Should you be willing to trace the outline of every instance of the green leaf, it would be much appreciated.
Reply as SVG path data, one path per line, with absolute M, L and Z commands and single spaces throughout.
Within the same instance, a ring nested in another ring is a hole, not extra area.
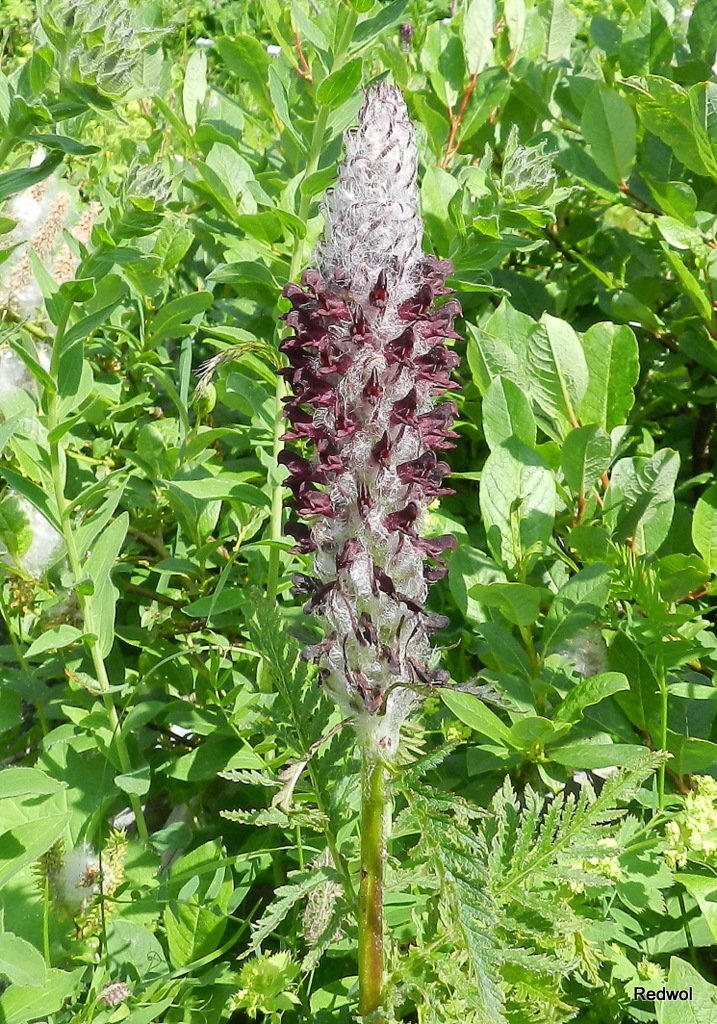
M 70 811 L 47 815 L 19 824 L 0 835 L 0 889 L 6 885 L 13 877 L 35 861 L 51 847 L 62 835 L 71 817 Z M 2 1007 L 2 997 L 0 997 L 0 1010 Z
M 82 631 L 66 622 L 43 632 L 30 646 L 26 652 L 26 657 L 31 658 L 51 650 L 58 650 L 75 643 L 83 636 Z
M 612 694 L 629 688 L 629 683 L 623 674 L 615 672 L 607 672 L 582 681 L 570 690 L 553 717 L 554 723 L 577 723 L 581 718 L 585 708 L 596 704 Z
M 667 980 L 667 987 L 672 990 L 689 991 L 691 996 L 690 1001 L 659 1001 L 655 1003 L 656 1016 L 658 1024 L 717 1024 L 717 987 L 709 983 L 697 970 L 684 960 L 673 956 L 670 960 L 670 968 Z
M 190 128 L 195 129 L 198 111 L 206 96 L 208 87 L 206 74 L 207 70 L 207 59 L 205 50 L 196 48 L 190 57 L 186 67 L 182 93 L 182 102 L 185 119 Z
M 252 96 L 264 113 L 271 116 L 272 107 L 267 88 L 267 76 L 271 74 L 271 59 L 259 39 L 246 34 L 238 34 L 230 39 L 224 35 L 215 40 L 214 48 L 219 54 L 226 69 L 237 78 L 248 82 Z
M 570 58 L 571 47 L 578 27 L 578 21 L 565 0 L 544 0 L 538 7 L 545 29 L 545 58 L 548 63 Z
M 129 794 L 135 794 L 139 796 L 144 796 L 149 790 L 151 782 L 150 771 L 149 765 L 144 765 L 128 773 L 115 776 L 115 783 L 120 789 Z
M 47 971 L 43 957 L 30 943 L 18 936 L 9 932 L 0 933 L 0 975 L 4 975 L 10 983 L 22 986 L 43 987 L 46 982 Z
M 537 621 L 540 613 L 540 591 L 536 588 L 522 583 L 501 583 L 497 582 L 489 585 L 479 584 L 472 586 L 468 594 L 487 607 L 497 608 L 511 623 L 521 626 L 527 626 Z
M 639 116 L 645 127 L 671 148 L 678 160 L 691 170 L 700 175 L 717 177 L 717 162 L 712 154 L 704 128 L 695 122 L 690 97 L 681 85 L 658 76 L 647 76 L 638 90 L 637 108 Z
M 677 453 L 669 449 L 662 449 L 649 459 L 642 457 L 625 458 L 618 461 L 612 470 L 610 484 L 605 496 L 604 519 L 618 540 L 634 539 L 640 553 L 657 552 L 668 534 L 675 508 L 674 489 L 679 469 L 680 459 Z
M 176 479 L 170 482 L 169 487 L 173 490 L 187 495 L 198 500 L 225 500 L 234 499 L 253 506 L 264 507 L 270 507 L 270 499 L 263 491 L 251 484 L 246 483 L 236 474 L 229 472 L 223 472 L 215 476 L 207 476 L 201 479 Z
M 529 401 L 525 396 L 524 391 L 508 378 L 494 377 L 489 384 L 483 400 L 482 411 L 483 430 L 488 446 L 493 450 L 511 437 L 515 437 L 531 448 L 536 444 L 536 424 Z
M 63 154 L 59 151 L 52 151 L 38 166 L 26 169 L 8 171 L 0 175 L 0 203 L 17 193 L 25 190 L 49 177 L 62 162 Z
M 701 495 L 696 504 L 692 522 L 692 539 L 696 548 L 708 566 L 711 573 L 717 572 L 717 483 L 714 483 Z
M 556 730 L 551 721 L 542 717 L 534 715 L 530 715 L 515 721 L 508 731 L 508 740 L 511 745 L 527 755 L 539 747 L 544 747 L 556 738 Z
M 607 322 L 592 325 L 583 336 L 582 344 L 588 369 L 588 386 L 579 407 L 579 418 L 586 423 L 594 423 L 609 433 L 614 427 L 624 424 L 634 401 L 633 390 L 639 375 L 639 364 L 637 340 L 631 328 L 625 325 L 617 325 Z
M 591 740 L 565 744 L 550 749 L 550 760 L 574 770 L 590 770 L 613 767 L 630 767 L 640 761 L 648 751 L 646 747 L 634 744 L 600 743 Z
M 9 486 L 28 500 L 58 532 L 61 532 L 61 527 L 53 509 L 42 489 L 37 484 L 6 466 L 2 466 L 2 475 Z
M 528 342 L 528 362 L 532 372 L 531 384 L 533 397 L 546 415 L 557 420 L 559 425 L 566 422 L 577 426 L 577 412 L 588 387 L 588 369 L 585 356 L 577 336 L 571 326 L 565 321 L 545 313 L 541 319 L 540 326 L 530 336 Z
M 467 326 L 469 334 L 468 351 L 468 362 L 473 380 L 481 395 L 485 395 L 491 381 L 498 376 L 506 378 L 522 389 L 525 393 L 529 393 L 528 378 L 521 356 L 513 350 L 499 335 L 504 329 L 502 324 L 492 324 L 492 317 L 485 329 L 476 328 L 468 321 Z M 512 336 L 505 330 L 505 336 L 509 338 Z
M 648 660 L 633 639 L 623 632 L 618 632 L 609 648 L 608 661 L 610 668 L 625 675 L 630 683 L 630 692 L 616 697 L 618 703 L 638 730 L 649 734 L 656 733 L 661 714 L 660 693 L 658 681 Z
M 0 775 L 0 799 L 33 796 L 52 795 L 66 788 L 63 782 L 53 778 L 40 769 L 15 765 L 4 768 Z
M 692 9 L 687 29 L 687 39 L 693 57 L 703 60 L 711 67 L 717 50 L 717 0 L 697 0 Z
M 709 740 L 687 736 L 668 730 L 667 739 L 667 748 L 674 757 L 674 772 L 680 776 L 710 771 L 717 762 L 717 745 Z
M 323 194 L 335 181 L 337 176 L 337 169 L 333 164 L 315 172 L 302 180 L 300 186 L 300 193 L 309 197 L 319 194 Z
M 626 26 L 619 52 L 620 66 L 624 77 L 654 73 L 663 74 L 670 65 L 674 54 L 674 45 L 670 28 L 653 0 L 648 0 L 638 15 L 631 18 Z
M 360 86 L 363 69 L 363 61 L 359 58 L 350 61 L 324 79 L 317 88 L 316 95 L 317 103 L 330 109 L 335 109 L 351 97 Z
M 108 655 L 113 645 L 116 601 L 119 593 L 111 579 L 110 573 L 118 559 L 125 539 L 129 523 L 129 515 L 125 511 L 105 529 L 95 542 L 93 548 L 84 565 L 84 570 L 93 583 L 93 592 L 87 599 L 92 612 L 98 647 L 104 658 Z
M 44 986 L 41 990 L 34 986 L 12 985 L 0 995 L 0 1020 L 5 1024 L 25 1024 L 58 1012 L 65 1001 L 78 992 L 85 969 L 81 967 L 71 972 L 54 969 L 47 970 Z
M 7 78 L 4 73 L 0 69 L 0 120 L 7 124 L 10 115 L 11 101 L 12 103 L 10 90 Z
M 87 156 L 99 152 L 99 147 L 95 145 L 88 145 L 70 137 L 47 133 L 37 133 L 32 136 L 32 142 L 52 150 L 58 150 L 62 153 L 79 156 Z
M 492 41 L 496 14 L 494 0 L 470 0 L 464 11 L 462 33 L 467 70 L 470 75 L 480 74 L 490 61 L 493 53 L 493 45 Z
M 403 18 L 409 0 L 394 0 L 394 3 L 384 3 L 376 15 L 359 23 L 354 30 L 351 46 L 351 50 L 361 49 L 387 29 L 399 23 Z
M 270 66 L 268 70 L 268 78 L 270 99 L 276 113 L 291 137 L 302 153 L 306 152 L 306 144 L 294 126 L 291 109 L 288 101 L 286 88 L 275 66 Z
M 551 535 L 554 523 L 556 495 L 553 475 L 539 454 L 516 440 L 511 439 L 490 454 L 483 469 L 480 488 L 480 505 L 490 548 L 496 558 L 510 566 L 520 563 L 534 550 L 540 550 Z
M 610 438 L 596 424 L 571 430 L 565 439 L 560 456 L 561 465 L 567 484 L 575 495 L 585 496 L 608 469 L 611 457 L 611 447 Z
M 679 884 L 683 885 L 690 895 L 695 899 L 716 943 L 717 943 L 717 879 L 712 876 L 698 875 L 680 871 L 677 877 Z
M 180 338 L 197 330 L 203 314 L 213 303 L 213 295 L 209 292 L 197 292 L 177 298 L 171 301 L 158 310 L 151 322 L 149 332 L 150 343 L 154 347 L 167 338 Z M 197 318 L 197 323 L 191 322 Z
M 597 82 L 585 105 L 581 121 L 581 129 L 593 158 L 606 177 L 616 185 L 622 185 L 629 177 L 635 160 L 636 150 L 636 123 L 632 109 L 619 94 Z
M 557 646 L 594 622 L 606 604 L 610 589 L 610 570 L 608 565 L 597 563 L 581 570 L 573 576 L 563 585 L 555 596 L 547 614 L 543 634 L 543 639 L 546 649 Z
M 474 695 L 454 690 L 448 690 L 440 688 L 440 697 L 457 718 L 476 731 L 491 738 L 505 746 L 509 745 L 508 739 L 509 729 L 495 713 L 489 709 L 481 699 Z
M 128 920 L 112 916 L 107 925 L 107 953 L 111 967 L 119 974 L 126 965 L 131 965 L 145 979 L 154 974 L 164 973 L 167 969 L 166 957 L 161 945 L 155 935 L 147 928 Z
M 711 302 L 696 275 L 686 265 L 683 260 L 664 243 L 660 243 L 662 250 L 697 312 L 707 323 L 711 323 L 713 311 Z
M 251 750 L 237 749 L 234 741 L 227 739 L 217 739 L 203 743 L 190 752 L 170 761 L 160 769 L 167 777 L 184 782 L 199 782 L 215 778 L 218 772 L 231 769 L 254 769 L 262 767 L 263 762 Z

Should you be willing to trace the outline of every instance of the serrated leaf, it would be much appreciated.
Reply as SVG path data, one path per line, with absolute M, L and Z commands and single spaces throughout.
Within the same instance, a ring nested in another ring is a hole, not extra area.
M 298 872 L 291 876 L 291 881 L 289 885 L 280 886 L 275 889 L 274 899 L 264 912 L 261 918 L 253 927 L 249 948 L 249 952 L 255 950 L 281 923 L 296 904 L 321 885 L 327 882 L 342 885 L 342 878 L 333 868 L 321 867 L 302 873 Z
M 670 968 L 667 980 L 667 987 L 674 991 L 689 991 L 691 997 L 689 1001 L 680 1000 L 673 1002 L 664 1001 L 655 1003 L 656 1016 L 658 1024 L 717 1024 L 717 986 L 710 984 L 692 965 L 674 955 L 670 960 Z

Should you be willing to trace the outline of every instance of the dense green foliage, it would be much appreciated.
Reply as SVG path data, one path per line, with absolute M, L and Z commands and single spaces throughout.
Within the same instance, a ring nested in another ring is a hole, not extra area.
M 436 1024 L 685 1021 L 686 1004 L 633 1001 L 633 985 L 693 987 L 692 1022 L 715 1021 L 717 914 L 717 641 L 714 633 L 717 518 L 714 435 L 717 362 L 717 1 L 461 0 L 227 0 L 180 10 L 170 2 L 43 0 L 37 28 L 29 4 L 15 0 L 0 11 L 0 637 L 0 1019 L 4 1022 L 351 1022 L 355 1013 L 359 769 L 351 735 L 297 653 L 317 633 L 290 591 L 290 574 L 311 565 L 282 535 L 280 336 L 281 288 L 307 267 L 322 226 L 320 198 L 335 177 L 343 131 L 354 122 L 364 86 L 387 74 L 402 88 L 418 133 L 425 246 L 456 267 L 449 281 L 463 304 L 457 449 L 450 453 L 454 494 L 430 512 L 430 533 L 457 535 L 448 577 L 432 589 L 431 608 L 452 620 L 440 641 L 452 686 L 428 689 L 394 770 L 386 920 L 390 938 L 385 1020 Z

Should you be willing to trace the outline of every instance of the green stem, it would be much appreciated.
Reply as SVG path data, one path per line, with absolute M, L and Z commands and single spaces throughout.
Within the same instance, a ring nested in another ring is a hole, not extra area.
M 91 604 L 81 592 L 76 591 L 83 618 L 85 632 L 91 635 L 84 640 L 89 650 L 96 676 L 101 692 L 101 697 L 114 739 L 122 772 L 127 775 L 132 767 L 117 711 L 111 695 L 111 686 L 105 663 L 98 646 L 94 613 Z M 82 565 L 75 542 L 75 536 L 68 503 L 65 497 L 66 467 L 64 452 L 60 447 L 59 439 L 50 442 L 50 457 L 53 491 L 63 538 L 66 546 L 69 565 L 76 584 L 82 577 Z M 58 324 L 53 349 L 51 369 L 53 380 L 57 381 L 59 365 L 59 354 L 71 311 L 71 303 L 68 303 Z M 135 794 L 129 794 L 130 803 L 136 819 L 139 836 L 143 840 L 148 840 L 148 832 L 139 797 Z M 54 390 L 48 397 L 48 432 L 51 436 L 60 423 L 58 394 Z
M 681 910 L 681 917 L 689 952 L 690 960 L 694 968 L 699 971 L 699 966 L 693 939 L 688 919 L 683 893 L 678 890 L 678 899 Z
M 667 750 L 668 715 L 668 692 L 662 647 L 662 640 L 658 632 L 657 667 L 658 679 L 660 690 L 660 746 L 661 750 Z M 662 812 L 664 805 L 665 791 L 666 766 L 663 762 L 658 771 L 658 810 Z
M 2 165 L 12 150 L 19 142 L 19 137 L 15 134 L 8 134 L 0 143 L 0 166 Z
M 361 872 L 358 925 L 359 993 L 359 1013 L 364 1016 L 374 1013 L 380 1008 L 383 983 L 383 869 L 385 853 L 385 767 L 381 761 L 376 761 L 368 750 L 364 749 L 362 756 Z

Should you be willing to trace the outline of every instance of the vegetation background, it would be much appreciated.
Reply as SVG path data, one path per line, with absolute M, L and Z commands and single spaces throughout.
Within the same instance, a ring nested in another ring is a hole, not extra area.
M 280 328 L 281 288 L 307 267 L 322 227 L 321 196 L 337 175 L 343 131 L 355 121 L 365 85 L 387 76 L 401 87 L 417 127 L 426 247 L 456 267 L 450 282 L 463 306 L 457 449 L 451 453 L 453 496 L 431 511 L 431 532 L 457 535 L 448 577 L 432 589 L 431 608 L 450 617 L 441 661 L 459 688 L 430 691 L 408 728 L 395 774 L 386 917 L 390 940 L 384 1020 L 433 1023 L 717 1021 L 717 711 L 715 410 L 717 362 L 717 0 L 465 0 L 220 0 L 195 3 L 53 0 L 8 0 L 0 11 L 0 544 L 0 732 L 0 1022 L 350 1022 L 356 1013 L 357 766 L 351 737 L 297 653 L 316 632 L 290 591 L 290 573 L 307 565 L 282 535 Z M 693 988 L 692 1003 L 634 1002 L 633 986 Z

